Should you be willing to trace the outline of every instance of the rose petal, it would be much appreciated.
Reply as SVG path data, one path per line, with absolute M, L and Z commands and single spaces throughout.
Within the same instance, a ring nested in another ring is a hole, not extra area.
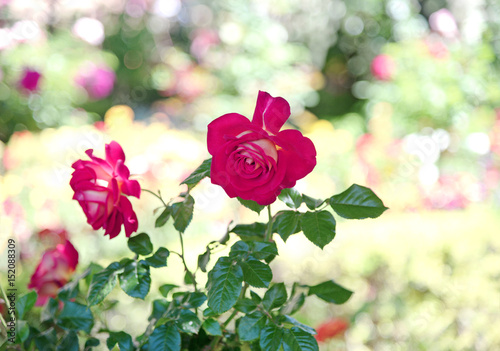
M 239 114 L 234 113 L 230 113 L 217 118 L 208 125 L 207 140 L 208 151 L 213 156 L 222 147 L 227 143 L 228 137 L 234 137 L 246 131 L 251 131 L 256 129 L 254 125 L 245 117 Z
M 122 148 L 117 142 L 113 141 L 109 142 L 111 143 L 105 145 L 105 149 L 106 159 L 112 166 L 115 166 L 120 159 L 123 163 L 125 160 L 125 155 Z
M 279 96 L 275 98 L 266 92 L 260 91 L 259 90 L 255 111 L 253 116 L 252 123 L 274 135 L 278 133 L 280 129 L 284 124 L 290 115 L 290 107 L 287 101 Z
M 134 211 L 130 202 L 126 197 L 122 196 L 120 200 L 119 206 L 121 211 L 123 215 L 123 221 L 125 229 L 126 236 L 129 237 L 134 232 L 138 230 L 138 224 L 137 217 Z

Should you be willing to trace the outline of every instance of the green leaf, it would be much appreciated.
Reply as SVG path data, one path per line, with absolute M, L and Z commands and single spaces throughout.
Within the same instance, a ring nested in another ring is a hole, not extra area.
M 272 279 L 273 275 L 270 267 L 266 264 L 256 259 L 251 258 L 246 261 L 241 262 L 240 265 L 242 269 L 244 277 L 244 281 L 250 285 L 254 287 L 261 288 L 267 288 Z
M 220 325 L 218 321 L 212 318 L 208 318 L 203 322 L 202 327 L 208 335 L 217 336 L 222 336 L 222 331 Z
M 72 280 L 59 289 L 58 298 L 64 301 L 69 300 L 76 298 L 79 292 L 79 282 L 90 274 L 92 273 L 92 268 L 89 266 L 84 272 L 76 276 L 72 276 Z
M 100 345 L 100 340 L 96 338 L 90 337 L 92 338 L 87 339 L 86 343 L 85 344 L 85 350 L 87 350 L 91 348 L 91 347 L 95 347 Z
M 18 317 L 18 319 L 23 319 L 25 314 L 31 310 L 35 304 L 37 299 L 37 294 L 35 291 L 31 291 L 19 297 L 16 306 Z
M 17 327 L 17 335 L 16 342 L 20 342 L 23 343 L 28 339 L 30 332 L 30 327 L 28 323 L 26 321 L 18 319 L 17 322 L 16 329 Z
M 277 215 L 273 223 L 273 231 L 278 233 L 285 242 L 290 235 L 297 233 L 301 231 L 300 221 L 301 213 L 294 211 L 280 211 Z
M 167 222 L 171 215 L 172 211 L 171 207 L 166 207 L 162 212 L 157 218 L 155 222 L 155 226 L 156 228 L 164 226 Z
M 239 197 L 237 198 L 240 203 L 247 208 L 257 213 L 258 214 L 266 207 L 262 205 L 260 205 L 256 202 L 252 200 L 245 200 Z
M 58 325 L 66 329 L 73 330 L 82 330 L 89 334 L 94 323 L 94 319 L 89 307 L 75 302 L 65 301 L 63 309 L 58 318 Z
M 265 294 L 262 303 L 265 309 L 269 311 L 275 308 L 282 306 L 286 302 L 287 298 L 287 292 L 284 283 L 277 283 L 272 286 Z
M 348 290 L 337 284 L 332 280 L 313 286 L 309 287 L 309 291 L 308 294 L 309 296 L 314 294 L 325 301 L 336 304 L 342 304 L 346 302 L 352 296 L 352 291 Z
M 141 233 L 139 234 L 129 238 L 127 243 L 130 250 L 139 255 L 141 255 L 145 256 L 150 254 L 153 250 L 153 246 L 148 235 L 145 233 Z
M 154 330 L 149 339 L 148 346 L 148 350 L 153 351 L 181 351 L 181 336 L 177 328 L 173 323 L 169 323 L 158 327 Z
M 248 254 L 250 251 L 250 245 L 252 245 L 252 242 L 248 243 L 240 240 L 241 241 L 239 241 L 232 245 L 229 255 L 231 257 L 237 257 Z
M 256 311 L 241 318 L 238 325 L 237 331 L 239 336 L 242 341 L 251 341 L 259 338 L 261 331 L 265 324 L 267 317 L 263 313 Z
M 310 334 L 296 327 L 292 327 L 294 328 L 284 330 L 283 347 L 283 351 L 318 351 L 319 349 L 318 345 L 314 337 Z
M 285 189 L 282 189 L 280 194 L 278 197 L 281 201 L 285 203 L 288 207 L 295 209 L 297 209 L 301 206 L 302 202 L 302 196 L 298 191 L 293 188 L 289 188 Z
M 270 324 L 261 330 L 260 337 L 260 342 L 259 344 L 262 350 L 263 351 L 278 351 L 281 347 L 283 335 L 283 330 L 279 328 L 274 325 Z
M 319 212 L 307 212 L 302 214 L 300 223 L 303 232 L 307 239 L 322 249 L 329 243 L 334 239 L 336 232 L 336 224 L 335 220 L 333 216 L 330 212 L 326 211 L 321 211 Z
M 329 200 L 330 205 L 336 213 L 345 218 L 350 219 L 378 218 L 384 211 L 388 209 L 372 190 L 366 187 L 355 184 L 353 184 L 345 191 L 337 195 L 332 196 Z
M 112 350 L 116 344 L 118 344 L 120 351 L 132 351 L 136 350 L 133 344 L 132 337 L 128 334 L 122 331 L 118 332 L 109 332 L 109 336 L 106 342 L 106 344 L 109 350 Z
M 252 301 L 253 301 L 257 304 L 259 304 L 262 300 L 262 299 L 258 294 L 251 290 L 250 293 L 250 294 Z
M 51 351 L 55 350 L 55 346 L 57 342 L 57 336 L 56 332 L 53 328 L 49 328 L 35 337 L 35 343 L 37 351 Z
M 184 280 L 184 284 L 189 285 L 193 284 L 194 280 L 194 276 L 193 275 L 190 271 L 186 271 L 185 273 Z
M 197 334 L 201 326 L 201 322 L 195 313 L 186 309 L 181 310 L 178 318 L 176 322 L 177 327 L 182 331 L 189 334 Z
M 303 305 L 305 301 L 305 294 L 303 293 L 299 293 L 301 294 L 296 295 L 291 298 L 280 312 L 285 314 L 289 314 L 291 315 L 295 313 L 300 310 L 300 309 Z
M 118 262 L 113 262 L 105 269 L 98 273 L 93 274 L 91 283 L 89 289 L 87 300 L 90 307 L 99 303 L 112 291 L 116 284 L 118 272 L 119 274 L 122 270 L 122 268 Z
M 192 293 L 187 293 L 187 300 L 184 304 L 185 309 L 186 308 L 197 308 L 201 306 L 207 299 L 207 296 L 202 292 L 190 292 Z
M 157 299 L 153 301 L 152 306 L 152 311 L 150 317 L 147 319 L 150 320 L 154 318 L 157 319 L 157 320 L 161 318 L 168 308 L 170 304 L 170 302 L 164 299 Z
M 299 322 L 291 316 L 285 315 L 286 316 L 281 316 L 280 322 L 291 327 L 292 326 L 296 327 L 300 329 L 301 329 L 309 334 L 315 335 L 316 333 L 315 329 Z
M 178 287 L 177 285 L 171 284 L 165 284 L 161 286 L 160 285 L 159 290 L 162 295 L 162 296 L 167 297 L 168 293 L 173 289 Z
M 78 351 L 79 347 L 78 336 L 76 332 L 72 330 L 63 338 L 57 347 L 56 351 Z
M 216 313 L 212 311 L 210 307 L 206 307 L 206 308 L 203 312 L 203 316 L 206 317 L 211 317 L 219 315 L 217 314 Z
M 315 199 L 304 194 L 303 193 L 302 198 L 303 201 L 310 210 L 314 210 L 319 207 L 324 203 L 324 200 Z
M 150 275 L 149 266 L 142 261 L 138 262 L 132 261 L 125 267 L 123 272 L 119 274 L 120 285 L 124 292 L 128 295 L 132 297 L 143 299 L 145 298 L 149 291 L 151 283 L 151 279 Z
M 253 311 L 257 308 L 257 303 L 255 302 L 251 299 L 247 298 L 242 298 L 244 299 L 239 299 L 234 306 L 234 310 L 235 309 L 240 312 L 247 314 L 252 312 Z
M 233 264 L 233 260 L 228 257 L 220 257 L 213 269 L 209 272 L 207 284 L 208 296 L 208 305 L 215 313 L 220 314 L 230 309 L 234 305 L 238 298 L 242 288 L 243 274 L 241 267 L 238 265 Z
M 51 298 L 50 298 L 47 304 L 43 307 L 40 318 L 41 322 L 44 322 L 49 320 L 53 320 L 55 317 L 55 315 L 59 308 L 59 300 Z
M 191 221 L 193 216 L 194 203 L 194 199 L 191 195 L 187 195 L 183 202 L 179 202 L 172 204 L 172 216 L 174 220 L 174 225 L 175 229 L 181 232 L 184 232 Z
M 257 222 L 250 224 L 243 224 L 237 225 L 230 231 L 236 234 L 243 240 L 264 239 L 266 233 L 267 225 L 264 223 Z
M 210 259 L 211 252 L 209 248 L 207 246 L 206 252 L 198 256 L 198 266 L 202 272 L 206 272 L 206 267 Z
M 146 258 L 145 261 L 149 266 L 156 268 L 165 267 L 167 264 L 167 257 L 168 259 L 170 253 L 169 250 L 163 247 L 160 247 L 154 254 Z
M 189 191 L 197 185 L 200 181 L 206 177 L 210 177 L 210 173 L 212 158 L 203 161 L 203 163 L 184 180 L 179 184 L 184 184 L 188 185 L 188 191 Z
M 269 259 L 273 258 L 278 255 L 278 252 L 277 247 L 275 242 L 253 242 L 252 245 L 251 250 L 254 257 L 260 260 L 265 259 Z

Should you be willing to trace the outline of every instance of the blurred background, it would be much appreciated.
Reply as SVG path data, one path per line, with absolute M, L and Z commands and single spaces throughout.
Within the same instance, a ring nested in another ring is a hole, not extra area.
M 274 281 L 317 283 L 330 278 L 356 292 L 346 305 L 332 307 L 311 296 L 297 319 L 315 327 L 336 317 L 351 324 L 346 331 L 320 344 L 321 350 L 495 350 L 500 348 L 500 235 L 500 83 L 500 2 L 495 0 L 269 0 L 243 1 L 217 0 L 117 0 L 76 2 L 67 0 L 0 0 L 0 252 L 5 252 L 8 237 L 15 237 L 19 247 L 18 288 L 23 292 L 48 241 L 37 233 L 45 229 L 66 229 L 80 256 L 79 273 L 92 261 L 104 265 L 128 254 L 124 234 L 112 241 L 90 228 L 69 187 L 71 164 L 91 148 L 102 157 L 105 143 L 116 139 L 128 155 L 126 164 L 145 189 L 160 190 L 167 200 L 185 189 L 178 184 L 208 156 L 205 143 L 207 124 L 224 113 L 235 112 L 252 117 L 258 90 L 286 98 L 293 111 L 287 127 L 298 128 L 313 141 L 318 151 L 318 164 L 313 173 L 297 184 L 297 189 L 319 199 L 345 190 L 352 182 L 371 187 L 391 209 L 377 220 L 338 221 L 336 240 L 322 251 L 297 234 L 284 243 L 276 236 L 281 256 L 273 262 Z M 207 242 L 221 238 L 231 220 L 246 224 L 259 219 L 206 180 L 192 192 L 197 202 L 194 219 L 185 236 L 188 260 L 193 269 Z M 145 329 L 150 303 L 132 299 L 117 289 L 111 294 L 121 307 L 104 312 L 108 328 L 138 335 Z M 154 244 L 178 250 L 177 235 L 171 226 L 155 230 L 153 211 L 161 203 L 145 192 L 140 200 L 131 199 L 140 221 L 139 230 L 150 233 Z M 156 270 L 152 294 L 158 296 L 157 287 L 165 283 L 182 284 L 183 268 L 173 255 L 166 269 Z M 138 318 L 123 317 L 131 310 Z M 2 282 L 7 264 L 2 262 Z

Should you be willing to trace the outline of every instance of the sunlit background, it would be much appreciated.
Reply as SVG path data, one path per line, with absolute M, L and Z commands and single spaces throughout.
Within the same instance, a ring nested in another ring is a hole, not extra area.
M 500 350 L 500 187 L 500 2 L 493 0 L 273 0 L 245 1 L 221 0 L 156 0 L 58 1 L 0 0 L 0 251 L 4 252 L 8 237 L 15 237 L 20 248 L 18 287 L 23 292 L 46 244 L 36 233 L 47 228 L 66 228 L 80 255 L 79 273 L 92 261 L 104 265 L 128 253 L 124 233 L 112 241 L 91 230 L 68 185 L 72 165 L 89 147 L 102 156 L 105 143 L 115 139 L 124 147 L 129 168 L 145 189 L 160 190 L 167 200 L 185 189 L 178 184 L 208 156 L 205 144 L 207 123 L 225 113 L 236 112 L 252 117 L 258 89 L 289 100 L 293 111 L 288 127 L 298 128 L 314 142 L 318 151 L 318 167 L 296 187 L 311 196 L 320 198 L 342 191 L 354 182 L 371 187 L 391 209 L 377 220 L 338 221 L 336 240 L 322 251 L 296 234 L 284 244 L 279 237 L 280 257 L 273 262 L 274 281 L 317 283 L 331 278 L 356 292 L 347 304 L 333 307 L 312 296 L 296 318 L 314 327 L 335 317 L 350 322 L 347 332 L 319 345 L 322 350 Z M 249 223 L 259 219 L 206 180 L 192 192 L 197 204 L 193 223 L 185 234 L 191 268 L 209 241 L 222 238 L 230 221 Z M 138 335 L 145 330 L 150 303 L 133 299 L 116 288 L 111 297 L 119 301 L 119 308 L 103 313 L 109 329 Z M 180 248 L 172 226 L 155 230 L 153 211 L 161 203 L 145 192 L 140 200 L 131 199 L 140 221 L 139 230 L 149 233 L 156 247 Z M 183 269 L 175 256 L 170 257 L 169 267 L 155 272 L 152 294 L 164 283 L 182 284 Z

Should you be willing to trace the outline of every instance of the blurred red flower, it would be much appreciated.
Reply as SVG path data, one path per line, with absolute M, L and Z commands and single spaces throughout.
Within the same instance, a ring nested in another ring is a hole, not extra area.
M 33 69 L 27 68 L 25 68 L 22 74 L 22 76 L 19 83 L 22 88 L 28 91 L 32 92 L 37 90 L 38 88 L 40 77 L 41 79 L 41 74 L 37 71 Z
M 349 328 L 349 324 L 346 320 L 339 318 L 333 318 L 319 325 L 316 329 L 317 333 L 315 337 L 318 342 L 324 342 L 329 339 L 333 338 L 345 332 Z

